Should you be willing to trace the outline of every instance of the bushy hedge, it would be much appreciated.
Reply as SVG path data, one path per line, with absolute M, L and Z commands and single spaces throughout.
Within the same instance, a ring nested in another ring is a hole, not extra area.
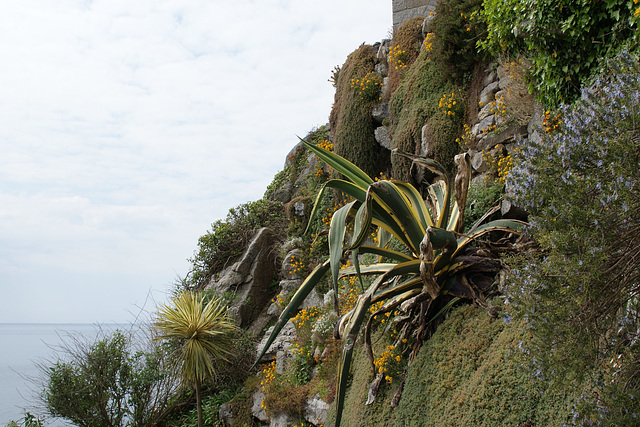
M 514 260 L 508 293 L 514 313 L 527 321 L 537 340 L 532 350 L 545 375 L 578 375 L 598 368 L 602 374 L 601 391 L 602 401 L 595 402 L 599 418 L 608 419 L 608 425 L 632 425 L 632 413 L 640 414 L 639 354 L 638 345 L 638 293 L 640 289 L 640 112 L 640 66 L 637 58 L 624 54 L 609 63 L 608 68 L 575 104 L 560 109 L 561 122 L 556 130 L 549 128 L 540 142 L 529 140 L 524 143 L 510 176 L 514 202 L 530 211 L 530 235 L 539 243 L 541 251 Z M 609 397 L 624 390 L 628 401 L 612 401 Z

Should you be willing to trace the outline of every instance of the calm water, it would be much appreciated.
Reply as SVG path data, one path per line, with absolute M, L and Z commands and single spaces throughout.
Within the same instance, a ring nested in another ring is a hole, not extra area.
M 0 427 L 4 427 L 9 421 L 22 419 L 25 409 L 33 413 L 38 413 L 34 399 L 38 390 L 37 386 L 25 378 L 37 378 L 40 374 L 36 363 L 53 359 L 54 353 L 52 348 L 58 345 L 70 334 L 83 337 L 93 342 L 98 334 L 100 329 L 95 325 L 89 324 L 0 324 L 0 341 L 2 348 L 0 355 Z M 119 328 L 128 331 L 129 325 L 111 325 L 100 325 L 104 331 L 110 331 Z M 70 425 L 58 420 L 47 420 L 46 425 L 50 427 L 58 427 Z

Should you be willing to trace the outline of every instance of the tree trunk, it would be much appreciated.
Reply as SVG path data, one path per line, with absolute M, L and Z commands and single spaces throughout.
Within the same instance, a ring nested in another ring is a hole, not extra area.
M 197 410 L 198 422 L 198 427 L 203 427 L 202 403 L 201 400 L 201 389 L 200 384 L 198 381 L 195 385 L 196 397 Z

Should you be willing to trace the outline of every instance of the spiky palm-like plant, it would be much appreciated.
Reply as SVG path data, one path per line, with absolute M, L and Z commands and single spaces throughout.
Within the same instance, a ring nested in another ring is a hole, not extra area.
M 441 165 L 430 159 L 414 158 L 413 162 L 430 169 L 442 178 L 428 188 L 431 201 L 428 205 L 411 184 L 389 180 L 374 181 L 360 169 L 340 156 L 303 141 L 306 147 L 346 178 L 329 180 L 318 194 L 313 214 L 326 188 L 335 188 L 355 199 L 335 212 L 332 218 L 329 231 L 329 259 L 320 265 L 307 277 L 280 316 L 258 359 L 265 353 L 279 332 L 309 293 L 328 271 L 332 271 L 334 295 L 338 295 L 337 285 L 338 277 L 370 275 L 377 276 L 368 288 L 360 294 L 354 308 L 342 316 L 336 329 L 336 335 L 343 340 L 343 350 L 339 368 L 336 398 L 336 425 L 339 426 L 346 392 L 347 380 L 355 343 L 370 307 L 375 304 L 381 305 L 369 318 L 365 328 L 365 341 L 370 359 L 373 360 L 370 342 L 371 322 L 375 315 L 386 313 L 399 308 L 407 314 L 408 326 L 405 331 L 417 330 L 417 344 L 428 335 L 427 327 L 455 302 L 464 299 L 485 305 L 485 294 L 489 289 L 500 266 L 500 262 L 469 245 L 479 237 L 497 231 L 511 233 L 520 231 L 525 224 L 520 221 L 501 219 L 484 223 L 495 209 L 491 211 L 467 232 L 462 232 L 464 209 L 470 176 L 470 166 L 467 154 L 456 156 L 459 173 L 452 181 Z M 360 265 L 358 255 L 367 253 L 379 256 L 380 261 L 370 265 Z M 351 255 L 353 267 L 341 270 L 340 265 L 345 255 Z M 372 229 L 378 229 L 377 245 L 366 244 Z M 402 251 L 391 250 L 388 245 L 391 239 L 397 240 L 406 250 Z
M 228 362 L 228 357 L 232 355 L 233 343 L 233 335 L 237 328 L 235 323 L 229 316 L 226 308 L 216 297 L 205 303 L 203 296 L 194 292 L 183 292 L 171 299 L 169 303 L 161 306 L 154 326 L 158 334 L 157 339 L 164 340 L 174 347 L 172 356 L 178 367 L 183 380 L 193 386 L 196 394 L 198 421 L 199 427 L 203 426 L 201 398 L 201 386 L 207 380 L 216 375 L 214 360 L 220 360 Z

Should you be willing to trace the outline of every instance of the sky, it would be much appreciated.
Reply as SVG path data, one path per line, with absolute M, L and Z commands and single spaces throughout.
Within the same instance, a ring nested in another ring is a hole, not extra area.
M 388 37 L 392 23 L 391 0 L 22 0 L 5 4 L 0 19 L 0 271 L 0 323 L 94 323 L 127 322 L 165 302 L 177 279 L 186 275 L 199 238 L 232 207 L 261 198 L 274 175 L 283 168 L 286 155 L 308 131 L 327 122 L 335 91 L 328 79 L 334 66 L 339 65 L 362 43 L 372 44 Z

